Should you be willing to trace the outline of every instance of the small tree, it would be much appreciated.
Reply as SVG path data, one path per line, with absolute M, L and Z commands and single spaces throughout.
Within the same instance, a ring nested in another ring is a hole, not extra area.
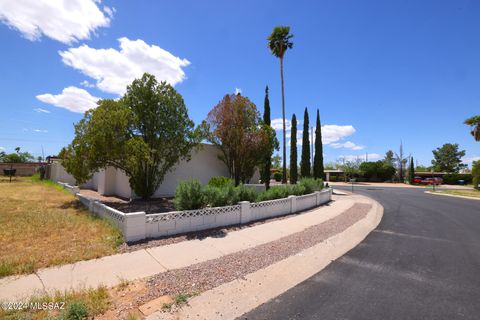
M 458 171 L 466 166 L 462 162 L 461 158 L 465 156 L 465 150 L 459 150 L 459 146 L 460 145 L 456 144 L 447 143 L 442 146 L 432 151 L 434 158 L 431 162 L 433 166 L 435 171 L 450 172 L 460 172 Z
M 265 159 L 263 164 L 262 173 L 262 179 L 265 185 L 267 191 L 270 187 L 270 182 L 271 160 L 274 149 L 273 147 L 271 151 L 272 152 L 267 152 L 265 156 Z M 268 85 L 265 90 L 264 108 L 263 121 L 265 125 L 270 126 L 271 126 L 270 105 L 269 100 L 268 89 Z M 274 134 L 276 133 L 273 130 Z
M 315 134 L 315 151 L 313 169 L 313 177 L 319 179 L 324 179 L 325 177 L 323 159 L 323 148 L 322 139 L 321 126 L 319 110 L 317 109 L 316 127 Z
M 480 189 L 480 185 L 479 187 L 480 181 L 480 160 L 476 160 L 478 161 L 473 161 L 472 166 L 472 175 L 474 188 L 479 189 Z
M 223 99 L 209 112 L 206 122 L 204 124 L 208 132 L 207 138 L 210 142 L 218 146 L 222 153 L 220 158 L 226 165 L 230 173 L 230 177 L 234 179 L 237 186 L 240 182 L 245 182 L 253 175 L 254 171 L 257 166 L 262 166 L 267 154 L 271 154 L 273 149 L 278 149 L 278 142 L 275 137 L 273 129 L 260 121 L 259 114 L 254 103 L 247 98 L 239 95 L 225 95 Z
M 309 109 L 305 108 L 304 115 L 303 135 L 302 144 L 302 153 L 300 167 L 300 173 L 302 177 L 310 177 L 311 175 L 310 149 L 309 128 L 309 121 L 308 110 Z
M 291 122 L 291 137 L 290 142 L 291 146 L 290 153 L 290 183 L 292 184 L 296 184 L 298 179 L 298 175 L 297 154 L 297 123 L 296 116 L 297 115 L 293 114 Z
M 476 115 L 478 116 L 474 116 L 465 120 L 464 124 L 469 125 L 471 128 L 471 135 L 474 137 L 475 141 L 480 141 L 480 115 Z
M 83 119 L 75 125 L 75 138 L 69 146 L 61 151 L 61 156 L 66 170 L 74 176 L 78 183 L 82 183 L 88 180 L 93 173 L 108 166 L 123 170 L 129 178 L 129 183 L 135 194 L 143 198 L 148 198 L 152 196 L 163 180 L 167 172 L 171 170 L 176 163 L 183 159 L 189 159 L 190 152 L 193 147 L 197 146 L 201 138 L 198 130 L 193 130 L 194 125 L 192 120 L 188 117 L 187 110 L 182 97 L 173 87 L 165 82 L 158 83 L 153 75 L 145 73 L 141 79 L 136 79 L 127 88 L 126 94 L 119 100 L 103 100 L 98 103 L 98 107 L 87 111 Z
M 15 149 L 15 153 L 6 154 L 3 150 L 0 154 L 0 162 L 11 163 L 23 163 L 28 162 L 33 160 L 34 158 L 30 153 L 26 152 L 20 152 L 21 148 L 20 147 L 16 147 Z
M 410 159 L 409 176 L 409 183 L 412 184 L 413 184 L 415 175 L 414 161 L 412 156 Z

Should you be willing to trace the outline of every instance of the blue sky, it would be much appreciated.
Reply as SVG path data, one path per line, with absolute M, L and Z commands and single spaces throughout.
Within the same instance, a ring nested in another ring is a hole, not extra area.
M 2 43 L 0 89 L 1 103 L 0 146 L 10 153 L 17 146 L 36 155 L 55 154 L 73 138 L 73 124 L 82 118 L 82 112 L 97 98 L 116 98 L 123 92 L 124 85 L 143 72 L 148 71 L 172 83 L 183 96 L 192 119 L 198 124 L 224 95 L 239 89 L 262 110 L 265 85 L 269 85 L 273 119 L 281 117 L 279 61 L 272 56 L 267 47 L 266 38 L 275 25 L 290 25 L 295 47 L 285 56 L 285 86 L 287 119 L 294 113 L 302 120 L 304 108 L 308 106 L 312 123 L 316 107 L 320 109 L 325 139 L 324 154 L 327 161 L 370 153 L 370 159 L 381 156 L 389 149 L 397 150 L 402 139 L 405 151 L 423 164 L 430 164 L 432 150 L 446 142 L 457 143 L 467 151 L 466 162 L 480 157 L 480 145 L 474 142 L 463 122 L 465 118 L 480 113 L 480 2 L 463 0 L 401 1 L 366 0 L 362 1 L 161 1 L 66 1 L 66 7 L 55 7 L 44 1 L 24 0 L 14 1 L 0 0 L 0 38 Z

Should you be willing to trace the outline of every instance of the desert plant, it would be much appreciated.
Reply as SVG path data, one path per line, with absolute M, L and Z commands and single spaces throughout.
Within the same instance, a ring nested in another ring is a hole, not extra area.
M 257 198 L 258 201 L 265 201 L 279 199 L 288 197 L 290 193 L 288 192 L 290 191 L 288 186 L 282 187 L 284 186 L 274 186 L 267 190 L 260 193 Z
M 248 187 L 244 185 L 239 185 L 236 189 L 237 197 L 238 201 L 244 201 L 255 202 L 256 199 L 258 194 L 254 188 Z
M 211 178 L 208 183 L 209 186 L 221 188 L 225 187 L 229 185 L 233 185 L 234 183 L 233 179 L 223 176 L 215 176 Z
M 319 191 L 323 189 L 323 180 L 321 179 L 307 178 L 303 178 L 299 183 L 299 185 L 304 187 L 305 189 L 305 194 L 309 194 L 315 192 L 315 191 Z
M 66 319 L 69 320 L 83 320 L 87 318 L 89 314 L 88 313 L 88 309 L 84 302 L 73 302 L 69 307 L 66 315 Z
M 205 204 L 211 207 L 217 207 L 235 204 L 238 202 L 236 188 L 231 184 L 221 188 L 207 185 L 203 190 L 204 205 Z
M 196 178 L 191 180 L 183 181 L 178 184 L 175 195 L 174 203 L 177 210 L 189 210 L 198 209 L 204 206 L 205 202 L 204 195 L 201 184 Z

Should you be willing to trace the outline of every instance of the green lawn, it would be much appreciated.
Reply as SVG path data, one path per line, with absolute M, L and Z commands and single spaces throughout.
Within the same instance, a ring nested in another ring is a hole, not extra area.
M 454 195 L 464 196 L 480 198 L 480 191 L 478 190 L 473 189 L 471 190 L 441 190 L 436 192 L 442 193 Z
M 2 253 L 0 257 L 0 277 L 16 274 L 31 273 L 41 268 L 95 258 L 116 253 L 118 246 L 123 242 L 120 231 L 106 220 L 97 218 L 87 211 L 75 197 L 50 181 L 42 181 L 32 178 L 16 178 L 11 184 L 6 177 L 0 177 L 0 247 Z

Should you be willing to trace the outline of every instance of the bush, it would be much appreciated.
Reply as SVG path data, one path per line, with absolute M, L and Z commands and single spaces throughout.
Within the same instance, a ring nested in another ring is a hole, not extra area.
M 198 180 L 193 179 L 191 180 L 183 181 L 179 183 L 176 189 L 175 197 L 174 202 L 176 210 L 189 210 L 198 209 L 203 207 L 205 203 L 204 194 L 202 188 L 202 186 Z
M 473 179 L 472 180 L 474 187 L 474 188 L 479 189 L 480 179 L 480 160 L 476 161 L 475 160 L 472 164 L 472 175 Z
M 238 201 L 236 190 L 233 185 L 228 185 L 225 187 L 219 188 L 221 187 L 216 187 L 208 185 L 203 190 L 205 204 L 211 207 L 227 206 L 228 205 L 236 204 Z
M 472 174 L 466 174 L 450 173 L 452 174 L 447 174 L 443 176 L 443 180 L 444 184 L 448 184 L 453 185 L 459 184 L 458 180 L 464 180 L 464 184 L 468 184 L 472 182 Z
M 300 181 L 299 185 L 304 187 L 305 189 L 305 193 L 303 194 L 308 194 L 312 193 L 316 191 L 319 191 L 323 189 L 323 180 L 321 179 L 308 178 L 304 178 Z
M 257 199 L 259 201 L 265 201 L 278 199 L 287 197 L 291 194 L 289 192 L 291 187 L 287 186 L 274 186 L 269 189 L 269 190 L 261 192 L 258 196 Z
M 298 184 L 297 185 L 293 185 L 290 189 L 290 193 L 294 195 L 298 196 L 306 194 L 306 189 L 304 185 Z
M 208 185 L 214 187 L 221 188 L 225 187 L 229 185 L 233 185 L 234 183 L 235 182 L 231 179 L 227 177 L 223 176 L 217 176 L 213 177 L 209 180 Z
M 278 171 L 274 173 L 273 176 L 275 181 L 279 182 L 281 181 L 283 176 L 282 172 Z
M 88 316 L 88 309 L 86 305 L 82 302 L 75 302 L 70 305 L 67 312 L 66 319 L 71 320 L 82 320 L 87 318 Z
M 258 194 L 256 190 L 254 188 L 245 186 L 243 185 L 238 185 L 240 186 L 236 187 L 237 197 L 238 201 L 244 201 L 255 202 Z

